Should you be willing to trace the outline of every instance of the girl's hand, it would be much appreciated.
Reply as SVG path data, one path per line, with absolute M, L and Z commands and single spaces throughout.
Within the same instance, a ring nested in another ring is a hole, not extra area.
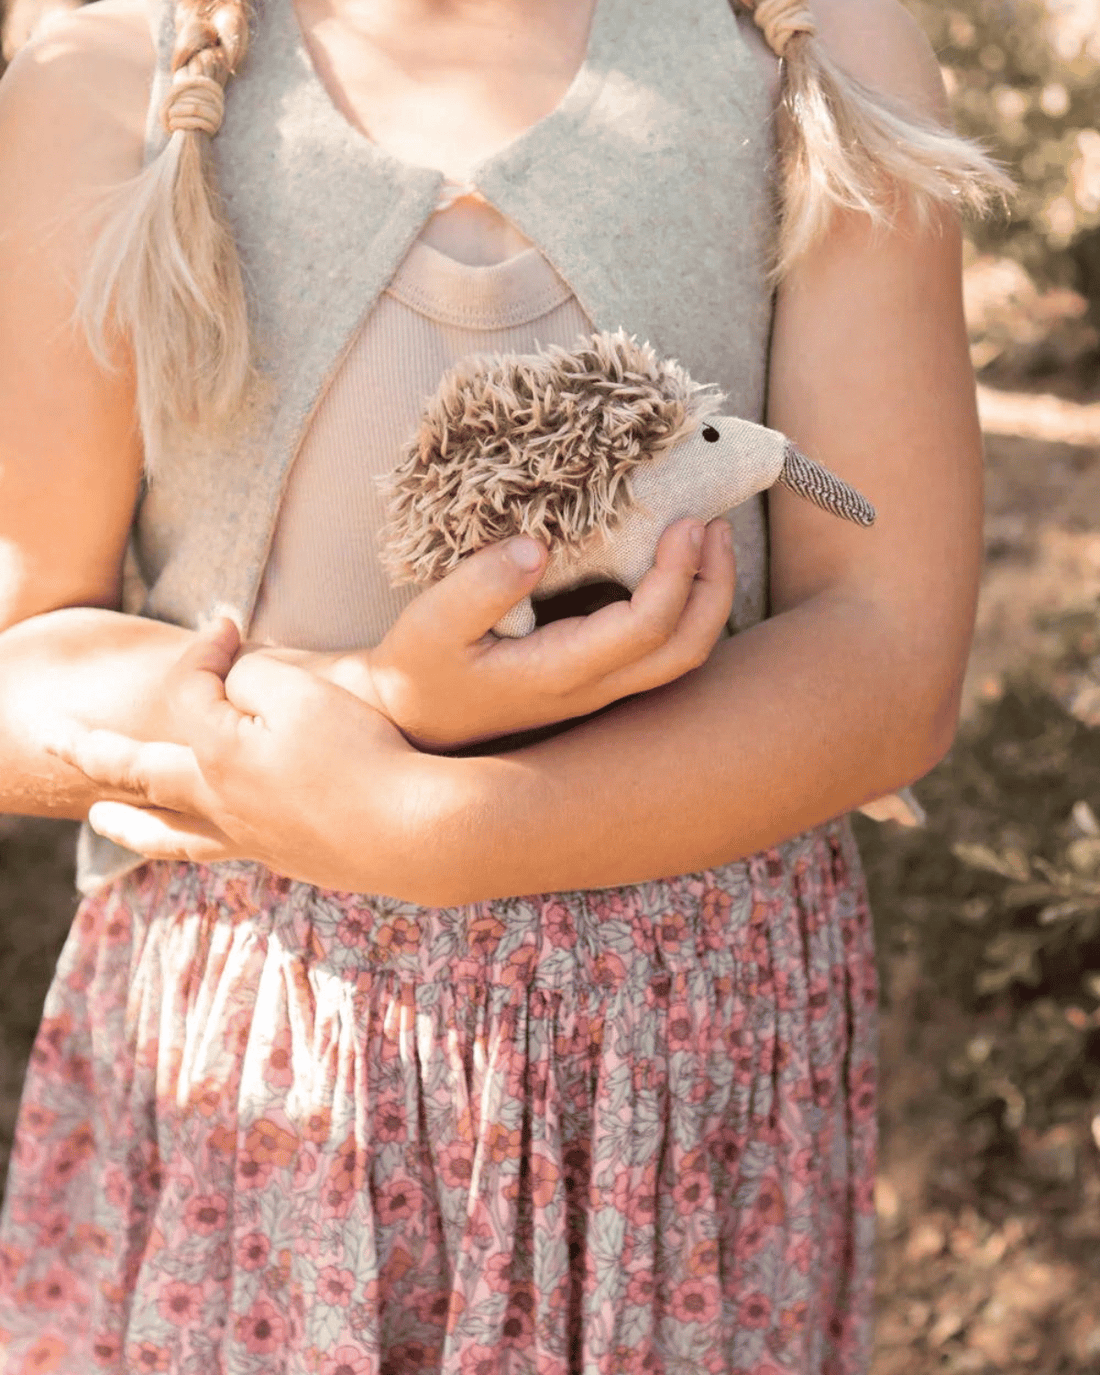
M 202 633 L 180 659 L 165 696 L 187 744 L 143 743 L 108 730 L 87 731 L 50 742 L 50 751 L 83 772 L 109 799 L 92 805 L 88 820 L 99 833 L 149 858 L 207 863 L 227 859 L 254 859 L 287 876 L 335 888 L 386 892 L 406 853 L 406 821 L 420 811 L 427 780 L 423 766 L 438 768 L 445 762 L 419 755 L 389 722 L 344 691 L 295 666 L 258 654 L 236 660 L 240 637 L 230 621 Z M 355 761 L 369 761 L 369 770 L 351 787 L 349 770 Z
M 677 522 L 663 534 L 654 564 L 629 601 L 614 602 L 587 616 L 553 622 L 518 640 L 499 639 L 488 632 L 500 616 L 534 588 L 545 566 L 546 550 L 532 539 L 519 537 L 476 553 L 410 604 L 377 648 L 338 656 L 318 656 L 314 669 L 386 715 L 418 748 L 441 751 L 590 714 L 614 701 L 666 684 L 704 663 L 728 619 L 734 590 L 735 568 L 728 522 L 719 518 L 706 526 L 691 520 Z M 226 687 L 233 699 L 233 678 Z

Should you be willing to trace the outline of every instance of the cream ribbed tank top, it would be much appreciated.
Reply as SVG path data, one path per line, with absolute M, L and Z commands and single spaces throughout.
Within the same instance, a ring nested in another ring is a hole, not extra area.
M 420 240 L 413 245 L 360 331 L 314 411 L 289 476 L 250 631 L 251 640 L 318 650 L 375 645 L 418 590 L 414 586 L 391 587 L 377 557 L 377 535 L 385 515 L 377 478 L 395 465 L 401 447 L 414 433 L 424 404 L 448 368 L 471 353 L 528 352 L 549 344 L 569 345 L 593 327 L 567 285 L 534 246 L 492 266 L 468 266 Z

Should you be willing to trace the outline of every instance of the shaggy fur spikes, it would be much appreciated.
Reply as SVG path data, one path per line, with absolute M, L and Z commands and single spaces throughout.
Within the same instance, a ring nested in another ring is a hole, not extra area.
M 631 472 L 675 445 L 718 409 L 723 397 L 714 389 L 696 384 L 678 363 L 660 359 L 652 348 L 621 331 L 580 340 L 574 350 L 553 346 L 538 354 L 467 359 L 449 372 L 426 407 L 417 436 L 406 446 L 396 470 L 387 478 L 388 523 L 382 534 L 382 562 L 394 582 L 435 582 L 482 545 L 522 532 L 574 552 L 594 535 L 613 532 L 631 501 Z

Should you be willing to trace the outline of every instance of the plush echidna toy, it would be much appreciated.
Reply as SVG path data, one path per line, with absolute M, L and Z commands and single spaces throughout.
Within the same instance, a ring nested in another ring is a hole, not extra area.
M 719 412 L 724 397 L 713 388 L 695 383 L 677 362 L 659 359 L 654 350 L 621 332 L 593 334 L 571 350 L 553 346 L 537 354 L 471 358 L 448 372 L 426 407 L 418 431 L 387 480 L 388 522 L 381 535 L 381 560 L 394 582 L 433 583 L 482 546 L 523 532 L 546 543 L 551 553 L 535 594 L 541 598 L 595 581 L 617 582 L 633 591 L 653 562 L 659 537 L 668 525 L 686 515 L 709 521 L 779 481 L 832 513 L 868 527 L 875 519 L 874 509 L 856 490 L 798 451 L 781 433 Z M 536 627 L 530 598 L 508 612 L 493 628 L 500 636 L 523 637 Z

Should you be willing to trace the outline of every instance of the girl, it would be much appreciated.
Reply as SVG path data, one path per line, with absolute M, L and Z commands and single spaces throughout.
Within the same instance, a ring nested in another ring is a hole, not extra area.
M 0 1343 L 8 1371 L 614 1372 L 857 1372 L 867 1368 L 874 1153 L 874 968 L 862 881 L 843 812 L 925 773 L 950 742 L 972 618 L 980 536 L 979 443 L 960 302 L 957 204 L 980 202 L 997 173 L 947 131 L 936 62 L 893 0 L 263 0 L 176 0 L 154 18 L 155 52 L 135 0 L 103 0 L 53 26 L 20 55 L 0 90 L 0 445 L 0 808 L 92 819 L 80 846 L 82 905 L 58 969 L 28 1079 L 4 1216 Z M 524 538 L 484 551 L 416 600 L 382 585 L 373 558 L 375 485 L 449 361 L 626 325 L 867 491 L 881 515 L 874 533 L 853 532 L 781 492 L 763 506 L 672 527 L 635 598 L 506 644 L 485 631 L 536 583 L 546 551 Z M 565 720 L 571 728 L 514 749 L 487 741 Z M 121 576 L 130 540 L 143 587 Z

